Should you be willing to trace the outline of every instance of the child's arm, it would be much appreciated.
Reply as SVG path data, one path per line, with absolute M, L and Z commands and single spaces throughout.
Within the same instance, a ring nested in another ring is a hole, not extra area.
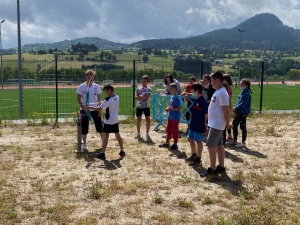
M 143 96 L 139 96 L 140 98 L 140 100 L 146 100 L 150 97 L 151 93 L 148 93 Z
M 87 106 L 86 107 L 87 109 L 91 109 L 96 111 L 100 111 L 101 113 L 102 108 L 101 107 Z
M 229 105 L 224 105 L 226 106 L 221 106 L 223 110 L 225 119 L 226 121 L 226 128 L 229 129 L 233 126 L 230 124 L 230 110 Z
M 84 111 L 85 115 L 88 115 L 87 110 L 85 106 L 81 101 L 81 97 L 83 97 L 79 94 L 77 94 L 77 101 L 82 110 Z

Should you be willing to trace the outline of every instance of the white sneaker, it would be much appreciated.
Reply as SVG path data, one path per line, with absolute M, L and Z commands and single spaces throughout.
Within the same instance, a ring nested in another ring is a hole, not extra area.
M 235 147 L 241 148 L 246 147 L 246 144 L 242 143 L 237 143 L 239 144 L 235 145 Z
M 86 144 L 82 144 L 82 150 L 87 150 L 87 145 Z
M 136 139 L 137 139 L 141 138 L 140 133 L 136 133 L 134 137 Z

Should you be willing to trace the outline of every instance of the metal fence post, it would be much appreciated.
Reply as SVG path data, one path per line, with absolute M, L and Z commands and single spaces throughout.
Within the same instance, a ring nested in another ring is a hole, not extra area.
M 56 55 L 55 60 L 55 77 L 56 81 L 55 79 L 56 85 L 56 125 L 58 122 L 58 76 L 57 65 L 57 61 L 58 57 Z
M 262 62 L 262 68 L 261 79 L 260 90 L 261 88 L 260 93 L 260 113 L 262 113 L 262 103 L 263 91 L 263 87 L 264 73 L 264 62 Z
M 201 81 L 203 78 L 203 60 L 201 60 L 201 64 L 200 75 Z
M 20 119 L 23 119 L 24 117 L 24 112 L 23 95 L 23 85 L 22 78 L 23 80 L 22 71 L 22 59 L 21 42 L 21 36 L 20 19 L 20 5 L 19 0 L 17 0 L 17 11 L 18 29 L 18 65 L 19 83 L 19 95 L 20 113 Z
M 135 97 L 134 99 L 135 95 L 135 90 L 136 82 L 135 84 L 136 78 L 136 67 L 135 60 L 133 60 L 133 83 L 132 87 L 133 85 L 132 89 L 133 93 L 133 99 L 132 97 L 133 101 L 133 113 L 132 115 L 134 120 L 135 114 L 135 109 L 134 111 L 135 107 Z

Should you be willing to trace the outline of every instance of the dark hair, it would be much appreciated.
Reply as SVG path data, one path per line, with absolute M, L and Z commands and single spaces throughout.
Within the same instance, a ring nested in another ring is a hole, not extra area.
M 170 84 L 173 83 L 174 83 L 174 78 L 172 74 L 167 74 L 165 77 L 164 82 L 165 80 L 165 85 L 169 84 L 166 79 L 166 78 L 170 78 Z
M 229 87 L 229 84 L 226 82 L 228 81 L 223 81 L 223 86 L 224 86 L 227 91 Z
M 110 91 L 114 92 L 114 87 L 110 84 L 106 84 L 103 89 L 104 90 L 112 90 Z
M 192 76 L 187 79 L 189 80 L 193 80 L 195 83 L 197 80 L 195 76 Z
M 240 81 L 246 84 L 244 85 L 247 85 L 250 92 L 251 93 L 253 93 L 250 87 L 251 85 L 251 83 L 249 79 L 245 78 Z
M 194 83 L 191 85 L 191 89 L 192 89 L 199 92 L 200 93 L 202 93 L 203 90 L 203 86 L 199 83 Z
M 203 77 L 203 80 L 205 78 L 209 80 L 210 82 L 211 80 L 211 78 L 209 74 L 205 74 Z
M 177 92 L 177 85 L 174 83 L 170 83 L 169 87 L 175 88 Z
M 147 80 L 148 83 L 149 79 L 148 75 L 143 75 L 142 78 L 143 79 Z
M 224 74 L 223 76 L 225 80 L 228 84 L 230 86 L 234 85 L 233 84 L 233 82 L 230 74 Z
M 213 73 L 209 76 L 215 80 L 218 79 L 222 82 L 224 81 L 224 78 L 222 72 L 218 71 Z

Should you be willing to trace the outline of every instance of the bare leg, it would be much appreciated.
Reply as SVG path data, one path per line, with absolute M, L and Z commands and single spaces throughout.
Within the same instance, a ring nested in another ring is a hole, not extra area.
M 123 141 L 119 133 L 115 133 L 115 136 L 119 144 L 120 148 L 120 150 L 123 150 Z
M 192 153 L 192 154 L 196 153 L 196 146 L 194 140 L 195 139 L 188 138 L 188 142 L 189 141 Z
M 102 151 L 104 154 L 107 147 L 108 143 L 109 133 L 103 133 L 103 140 L 102 145 L 103 143 L 102 147 Z
M 213 170 L 217 169 L 216 168 L 216 160 L 217 152 L 217 148 L 208 147 L 209 154 L 210 160 L 210 168 Z
M 86 144 L 87 135 L 85 134 L 84 136 L 82 133 L 82 138 L 83 144 Z
M 149 133 L 150 127 L 150 118 L 148 115 L 146 118 L 145 116 L 146 122 L 146 133 Z
M 141 117 L 137 117 L 137 123 L 136 127 L 137 129 L 137 133 L 140 133 L 141 121 L 142 118 Z
M 223 145 L 217 145 L 217 149 L 218 157 L 219 165 L 223 167 L 224 167 L 225 154 L 225 150 Z
M 200 159 L 201 158 L 203 149 L 203 142 L 201 141 L 197 141 L 197 155 Z
M 101 140 L 103 143 L 103 133 L 101 132 L 99 132 L 100 138 L 101 136 Z

